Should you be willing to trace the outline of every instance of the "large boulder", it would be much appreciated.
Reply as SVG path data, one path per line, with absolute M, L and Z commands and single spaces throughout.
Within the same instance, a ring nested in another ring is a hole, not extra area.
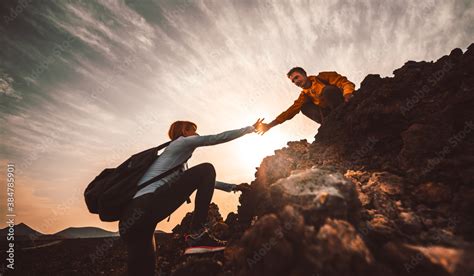
M 358 213 L 360 204 L 354 184 L 346 179 L 341 173 L 315 168 L 293 172 L 289 177 L 279 180 L 270 186 L 271 202 L 274 209 L 277 210 L 283 206 L 288 204 L 294 207 L 302 213 L 307 223 L 316 226 L 321 226 L 327 217 L 348 220 L 354 223 L 358 222 Z
M 257 220 L 253 226 L 246 231 L 238 244 L 227 249 L 226 255 L 229 261 L 238 269 L 237 275 L 352 275 L 356 274 L 377 275 L 382 269 L 375 264 L 373 256 L 360 235 L 352 225 L 344 220 L 326 219 L 322 227 L 318 229 L 311 225 L 306 224 L 303 215 L 294 207 L 287 205 L 278 214 L 272 213 L 264 216 Z

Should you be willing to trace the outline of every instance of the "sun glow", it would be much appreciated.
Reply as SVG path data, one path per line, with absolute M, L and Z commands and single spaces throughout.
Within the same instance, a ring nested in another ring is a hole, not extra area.
M 283 137 L 278 129 L 272 129 L 266 133 L 262 136 L 258 135 L 249 135 L 240 139 L 237 143 L 236 147 L 238 159 L 244 166 L 253 169 L 259 166 L 261 162 L 266 156 L 273 155 L 275 150 L 282 148 L 286 145 L 286 141 Z

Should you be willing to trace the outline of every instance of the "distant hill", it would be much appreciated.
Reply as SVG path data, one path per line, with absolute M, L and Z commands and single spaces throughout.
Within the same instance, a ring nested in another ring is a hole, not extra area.
M 88 238 L 109 237 L 118 236 L 118 233 L 116 232 L 107 231 L 103 229 L 95 227 L 70 227 L 54 234 L 55 237 L 66 239 L 84 238 Z
M 24 223 L 19 224 L 15 225 L 14 229 L 15 231 L 15 239 L 19 239 L 22 240 L 30 238 L 51 239 L 55 239 L 59 238 L 64 239 L 87 238 L 112 237 L 120 235 L 116 232 L 112 232 L 100 228 L 94 227 L 70 227 L 58 232 L 54 234 L 44 234 L 33 229 Z M 8 227 L 4 227 L 6 228 L 0 229 L 0 236 L 6 236 L 8 233 Z
M 41 233 L 33 229 L 27 225 L 23 223 L 22 223 L 15 225 L 14 229 L 15 233 L 14 231 L 15 238 L 35 237 L 43 236 L 44 234 Z M 9 228 L 8 226 L 0 230 L 0 236 L 5 236 L 8 234 Z

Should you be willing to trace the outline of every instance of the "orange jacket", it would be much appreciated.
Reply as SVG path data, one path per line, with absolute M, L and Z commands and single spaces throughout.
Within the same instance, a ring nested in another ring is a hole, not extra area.
M 327 106 L 324 102 L 321 96 L 323 88 L 325 87 L 325 84 L 321 82 L 314 76 L 308 76 L 308 78 L 312 84 L 310 88 L 302 90 L 299 96 L 289 108 L 278 116 L 273 122 L 277 124 L 280 124 L 287 120 L 291 119 L 297 114 L 301 111 L 301 107 L 309 100 L 314 104 L 324 108 Z M 354 91 L 355 87 L 354 83 L 350 82 L 346 77 L 339 74 L 336 72 L 333 71 L 329 72 L 319 72 L 318 77 L 326 81 L 331 85 L 337 86 L 343 91 L 343 95 L 351 94 Z

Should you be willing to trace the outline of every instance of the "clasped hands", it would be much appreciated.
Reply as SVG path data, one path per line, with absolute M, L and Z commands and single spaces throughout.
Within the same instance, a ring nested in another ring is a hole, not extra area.
M 253 124 L 254 129 L 255 127 L 255 132 L 262 135 L 274 126 L 270 123 L 263 123 L 264 118 L 260 119 L 260 117 L 255 124 Z

